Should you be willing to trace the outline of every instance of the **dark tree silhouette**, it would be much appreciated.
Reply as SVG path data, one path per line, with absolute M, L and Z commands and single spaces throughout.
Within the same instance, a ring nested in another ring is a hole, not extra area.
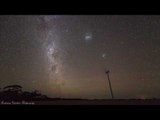
M 2 96 L 2 92 L 0 87 L 0 99 Z
M 33 101 L 36 100 L 34 101 L 39 100 L 44 100 L 49 99 L 46 95 L 42 95 L 38 90 L 36 90 L 32 92 L 24 91 L 23 93 L 22 88 L 20 85 L 11 85 L 4 87 L 2 92 L 1 90 L 0 92 L 0 100 L 4 100 L 8 101 L 19 100 L 17 101 L 22 100 L 27 100 L 31 101 L 29 100 Z
M 4 92 L 12 92 L 21 93 L 22 91 L 22 87 L 18 85 L 12 85 L 4 87 L 3 91 L 4 89 Z

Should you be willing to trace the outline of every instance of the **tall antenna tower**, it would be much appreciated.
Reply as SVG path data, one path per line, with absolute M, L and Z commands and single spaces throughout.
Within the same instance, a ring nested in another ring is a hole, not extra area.
M 113 100 L 114 98 L 114 94 L 113 93 L 111 84 L 109 74 L 110 71 L 108 70 L 104 72 L 107 74 L 109 85 L 112 98 Z

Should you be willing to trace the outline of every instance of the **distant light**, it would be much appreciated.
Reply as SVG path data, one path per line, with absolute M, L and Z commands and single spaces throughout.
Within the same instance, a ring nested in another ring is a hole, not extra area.
M 87 42 L 92 40 L 92 33 L 86 33 L 85 35 L 85 39 Z
M 103 53 L 102 56 L 104 59 L 106 57 L 106 53 Z

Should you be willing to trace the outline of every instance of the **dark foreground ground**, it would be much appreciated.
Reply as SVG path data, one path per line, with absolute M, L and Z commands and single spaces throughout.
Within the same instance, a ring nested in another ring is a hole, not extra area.
M 33 101 L 19 101 L 21 102 L 13 101 L 8 102 L 6 101 L 0 101 L 1 105 L 9 105 L 7 104 L 12 105 L 160 105 L 160 99 L 147 99 L 143 100 L 139 99 L 128 99 L 130 100 L 122 99 L 118 99 L 110 100 L 112 99 L 104 100 L 86 100 L 80 99 L 82 100 L 76 99 L 62 99 L 60 100 L 49 100 Z
M 35 102 L 35 104 L 46 105 L 160 105 L 160 100 L 120 100 L 117 99 L 113 100 L 65 100 L 49 101 L 39 101 Z

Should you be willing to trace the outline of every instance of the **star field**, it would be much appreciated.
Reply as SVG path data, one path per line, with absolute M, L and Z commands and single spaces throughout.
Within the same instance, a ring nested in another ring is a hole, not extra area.
M 160 24 L 160 16 L 148 15 L 149 16 L 141 15 L 83 15 L 37 15 L 21 16 L 11 15 L 5 16 L 1 15 L 0 18 L 0 87 L 2 88 L 7 85 L 14 84 L 19 84 L 26 90 L 32 90 L 36 89 L 45 94 L 52 97 L 79 98 L 89 98 L 98 99 L 100 98 L 111 99 L 107 77 L 104 70 L 110 70 L 110 77 L 115 98 L 159 98 L 160 84 Z

